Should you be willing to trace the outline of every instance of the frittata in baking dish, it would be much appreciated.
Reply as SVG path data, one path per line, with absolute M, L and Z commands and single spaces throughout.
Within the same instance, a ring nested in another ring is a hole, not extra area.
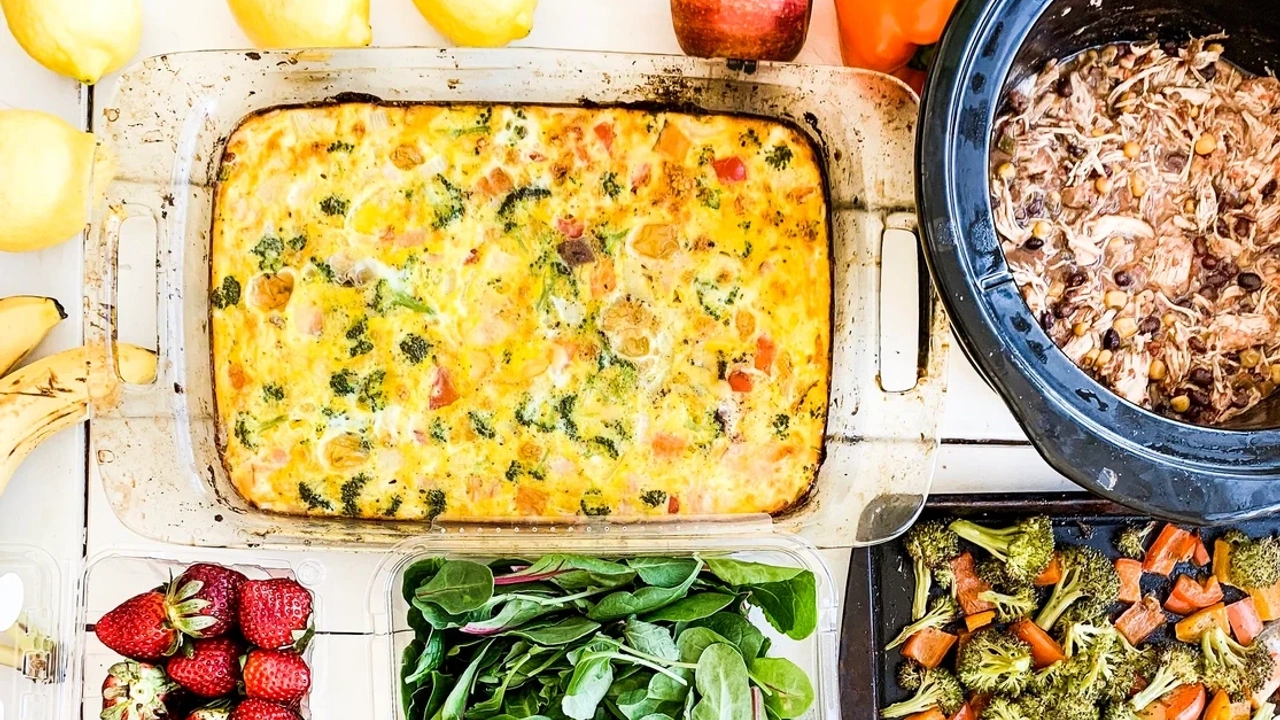
M 214 206 L 211 307 L 216 399 L 224 464 L 236 488 L 254 507 L 282 513 L 396 519 L 483 519 L 779 512 L 801 499 L 817 473 L 827 409 L 831 294 L 825 185 L 813 149 L 805 137 L 782 123 L 747 117 L 564 107 L 485 105 L 465 106 L 348 104 L 271 110 L 248 119 L 227 141 Z

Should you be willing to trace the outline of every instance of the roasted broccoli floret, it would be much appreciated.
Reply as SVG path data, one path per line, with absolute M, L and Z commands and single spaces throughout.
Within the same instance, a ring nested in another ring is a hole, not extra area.
M 979 595 L 979 599 L 995 605 L 998 621 L 1008 623 L 1028 616 L 1037 608 L 1037 597 L 1033 587 L 1025 587 L 1010 594 L 1003 593 L 995 590 L 985 591 Z
M 965 701 L 963 689 L 957 679 L 950 671 L 940 667 L 925 671 L 913 696 L 907 700 L 891 705 L 881 710 L 880 714 L 881 718 L 898 718 L 929 710 L 936 706 L 945 716 L 950 716 L 959 710 Z
M 1083 546 L 1069 546 L 1060 551 L 1059 558 L 1062 568 L 1062 576 L 1054 586 L 1051 594 L 1036 619 L 1036 625 L 1049 632 L 1068 608 L 1078 601 L 1088 601 L 1088 609 L 1101 611 L 1117 600 L 1121 583 L 1112 562 L 1099 551 Z
M 960 619 L 963 615 L 961 609 L 955 600 L 949 596 L 941 596 L 934 599 L 930 605 L 928 612 L 920 619 L 905 627 L 899 635 L 890 643 L 886 646 L 886 650 L 895 648 L 905 643 L 912 635 L 926 628 L 942 628 L 951 623 Z
M 1223 539 L 1231 545 L 1230 556 L 1230 569 L 1231 583 L 1239 587 L 1250 588 L 1270 587 L 1280 580 L 1280 541 L 1271 536 L 1253 540 L 1239 532 L 1229 536 L 1224 535 Z
M 1014 695 L 1020 694 L 1033 677 L 1031 649 L 1029 644 L 1005 631 L 994 628 L 987 628 L 976 633 L 965 643 L 957 658 L 957 674 L 964 686 L 971 690 L 987 693 L 1004 693 Z
M 933 572 L 947 566 L 949 562 L 961 553 L 957 536 L 942 521 L 927 521 L 916 525 L 909 531 L 905 539 L 905 548 L 912 559 L 915 578 L 915 588 L 912 607 L 912 620 L 919 620 L 925 615 L 932 582 Z
M 1201 680 L 1210 691 L 1222 690 L 1232 697 L 1237 699 L 1248 697 L 1266 685 L 1274 669 L 1274 661 L 1262 642 L 1246 648 L 1235 641 L 1221 628 L 1215 627 L 1205 632 L 1201 638 L 1202 660 L 1200 671 Z
M 1047 568 L 1053 557 L 1054 549 L 1053 529 L 1050 519 L 1044 515 L 1021 519 L 1009 528 L 991 529 L 963 520 L 954 521 L 950 527 L 956 534 L 982 548 L 1005 564 L 1005 571 L 1011 581 L 1020 584 L 1028 584 L 1038 575 Z
M 1036 695 L 1021 697 L 1019 703 L 1027 717 L 1038 720 L 1098 720 L 1102 710 L 1096 702 L 1073 693 L 1068 684 L 1063 683 Z
M 1142 525 L 1129 525 L 1122 529 L 1115 538 L 1115 546 L 1121 555 L 1131 559 L 1142 560 L 1145 555 L 1145 547 L 1147 539 L 1158 524 L 1155 520 Z
M 1063 635 L 1063 649 L 1067 659 L 1055 680 L 1077 696 L 1094 700 L 1118 701 L 1127 698 L 1133 686 L 1137 670 L 1137 653 L 1114 627 L 1104 621 L 1096 624 L 1080 623 L 1069 625 Z
M 1018 701 L 1005 696 L 994 696 L 989 702 L 987 706 L 980 715 L 980 720 L 1033 720 L 1024 713 L 1022 706 Z
M 1148 680 L 1148 685 L 1129 700 L 1130 707 L 1135 713 L 1139 713 L 1151 704 L 1169 692 L 1183 685 L 1198 682 L 1201 660 L 1198 653 L 1185 644 L 1173 643 L 1158 648 L 1148 653 L 1144 660 L 1144 674 Z
M 911 692 L 918 690 L 923 682 L 927 671 L 923 666 L 916 662 L 911 660 L 906 660 L 898 666 L 896 677 L 898 685 L 904 690 Z

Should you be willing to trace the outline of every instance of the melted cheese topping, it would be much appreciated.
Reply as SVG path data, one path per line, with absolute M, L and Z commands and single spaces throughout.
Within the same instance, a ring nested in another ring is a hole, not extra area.
M 266 112 L 247 120 L 229 140 L 217 187 L 212 258 L 212 322 L 216 393 L 224 461 L 235 487 L 256 507 L 282 513 L 408 519 L 448 519 L 778 512 L 804 496 L 819 463 L 828 389 L 830 292 L 826 192 L 812 148 L 802 135 L 779 123 L 742 117 L 549 107 L 342 104 Z

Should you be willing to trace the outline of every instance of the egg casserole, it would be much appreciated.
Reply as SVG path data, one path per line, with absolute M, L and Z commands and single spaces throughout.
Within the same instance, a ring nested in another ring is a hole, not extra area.
M 827 409 L 831 288 L 826 193 L 821 171 L 808 138 L 782 123 L 749 117 L 543 106 L 342 104 L 270 110 L 250 118 L 229 138 L 217 184 L 212 246 L 212 341 L 220 448 L 231 481 L 248 502 L 264 510 L 292 514 L 423 520 L 780 512 L 802 499 L 817 473 Z

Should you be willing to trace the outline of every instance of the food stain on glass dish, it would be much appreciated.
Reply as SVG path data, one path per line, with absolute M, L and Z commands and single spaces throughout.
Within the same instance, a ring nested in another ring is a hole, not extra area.
M 1063 61 L 1050 61 L 1044 70 L 1008 96 L 1008 113 L 998 119 L 993 140 L 991 188 L 994 219 L 1011 272 L 1041 326 L 1073 362 L 1128 401 L 1170 417 L 1205 425 L 1218 425 L 1247 413 L 1274 392 L 1280 380 L 1280 234 L 1280 198 L 1276 194 L 1280 164 L 1280 117 L 1271 112 L 1280 98 L 1280 80 L 1250 76 L 1222 59 L 1221 36 L 1181 44 L 1156 42 L 1109 45 Z

